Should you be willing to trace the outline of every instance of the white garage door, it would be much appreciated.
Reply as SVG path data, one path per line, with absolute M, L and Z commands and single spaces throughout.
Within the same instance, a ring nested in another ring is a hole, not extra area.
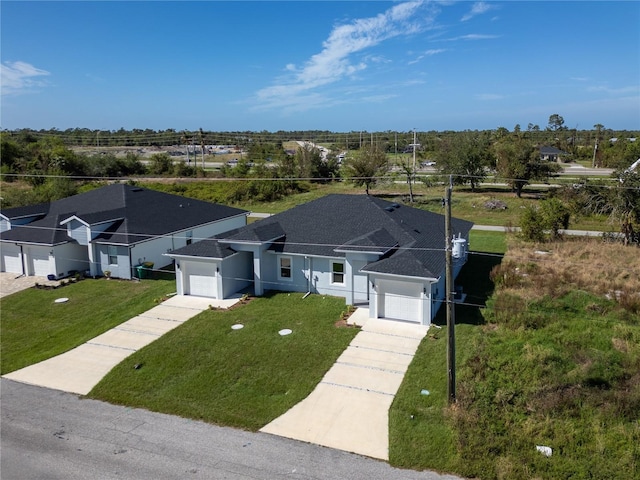
M 215 266 L 209 265 L 199 265 L 195 264 L 188 267 L 188 294 L 195 296 L 207 297 L 212 298 L 217 298 L 217 288 Z
M 30 257 L 31 267 L 32 265 L 31 272 L 36 276 L 43 276 L 45 277 L 51 273 L 50 269 L 49 256 L 40 254 L 31 254 Z
M 394 319 L 416 322 L 422 322 L 421 307 L 421 295 L 422 289 L 420 285 L 404 282 L 386 280 L 379 282 L 380 317 Z
M 19 249 L 14 249 L 10 247 L 2 245 L 2 271 L 14 273 L 23 273 L 22 267 L 22 263 L 20 257 L 20 253 Z

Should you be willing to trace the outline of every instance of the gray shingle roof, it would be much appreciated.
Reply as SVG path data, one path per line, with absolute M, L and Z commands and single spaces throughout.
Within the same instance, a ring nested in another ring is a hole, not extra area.
M 3 210 L 1 213 L 10 219 L 19 217 L 34 212 L 45 212 L 39 219 L 25 226 L 14 226 L 10 231 L 2 232 L 0 239 L 4 240 L 52 245 L 69 241 L 65 227 L 59 224 L 73 215 L 90 224 L 100 223 L 115 219 L 115 223 L 97 238 L 97 242 L 130 245 L 153 237 L 166 235 L 248 212 L 244 210 L 125 184 L 113 184 L 43 205 Z
M 360 251 L 384 253 L 382 259 L 365 266 L 366 271 L 427 278 L 436 278 L 443 272 L 445 264 L 445 223 L 443 215 L 389 202 L 375 197 L 363 195 L 340 195 L 336 194 L 323 197 L 230 232 L 213 237 L 224 243 L 238 241 L 269 241 L 276 237 L 276 232 L 285 234 L 272 243 L 271 250 L 284 253 L 333 257 L 344 257 L 347 251 Z M 461 233 L 466 236 L 473 223 L 464 220 L 452 219 L 454 233 Z M 192 254 L 194 245 L 183 248 L 172 253 Z M 208 244 L 212 247 L 211 255 L 200 249 L 200 256 L 216 258 L 212 244 Z

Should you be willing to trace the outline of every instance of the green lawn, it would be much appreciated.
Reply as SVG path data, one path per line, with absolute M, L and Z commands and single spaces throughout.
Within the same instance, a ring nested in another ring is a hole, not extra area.
M 175 291 L 175 280 L 146 280 L 138 282 L 100 279 L 86 279 L 55 290 L 31 289 L 15 293 L 0 300 L 0 324 L 1 328 L 0 353 L 2 361 L 1 372 L 4 374 L 44 360 L 69 350 L 137 315 L 155 306 L 155 301 L 168 293 Z M 68 303 L 55 303 L 54 300 L 61 297 L 69 298 Z
M 217 310 L 205 311 L 134 354 L 115 368 L 88 394 L 92 398 L 251 430 L 257 430 L 286 411 L 309 394 L 358 332 L 357 328 L 337 327 L 336 323 L 346 308 L 342 298 L 311 295 L 304 299 L 297 293 L 280 293 L 253 299 L 249 303 L 227 311 Z M 294 332 L 286 337 L 277 334 L 282 329 L 290 329 Z M 239 330 L 230 329 L 235 324 L 245 325 Z M 143 365 L 138 369 L 133 368 L 135 364 Z

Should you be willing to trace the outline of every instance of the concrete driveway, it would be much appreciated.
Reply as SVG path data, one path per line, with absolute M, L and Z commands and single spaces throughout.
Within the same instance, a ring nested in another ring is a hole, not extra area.
M 115 366 L 133 353 L 211 306 L 221 308 L 227 308 L 236 303 L 240 298 L 223 300 L 186 296 L 174 296 L 150 310 L 127 321 L 91 340 L 65 353 L 41 362 L 10 373 L 3 376 L 9 379 L 28 384 L 85 395 Z
M 290 410 L 261 429 L 263 432 L 321 445 L 388 461 L 388 410 L 418 347 L 429 327 L 379 319 L 368 319 L 368 309 L 359 309 L 356 313 L 363 322 L 362 329 L 309 396 Z

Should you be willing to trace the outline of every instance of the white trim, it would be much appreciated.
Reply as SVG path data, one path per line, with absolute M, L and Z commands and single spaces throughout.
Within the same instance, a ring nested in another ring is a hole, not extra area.
M 346 286 L 346 277 L 345 260 L 330 260 L 330 284 L 333 285 Z M 334 265 L 342 265 L 342 272 L 336 272 L 334 269 Z M 342 275 L 342 282 L 335 281 L 335 274 Z
M 277 260 L 277 276 L 278 280 L 286 281 L 291 283 L 293 280 L 293 264 L 292 257 L 288 255 L 278 255 Z M 282 268 L 283 270 L 282 261 L 282 260 L 287 259 L 289 262 L 289 271 L 290 273 L 288 277 L 282 275 Z

